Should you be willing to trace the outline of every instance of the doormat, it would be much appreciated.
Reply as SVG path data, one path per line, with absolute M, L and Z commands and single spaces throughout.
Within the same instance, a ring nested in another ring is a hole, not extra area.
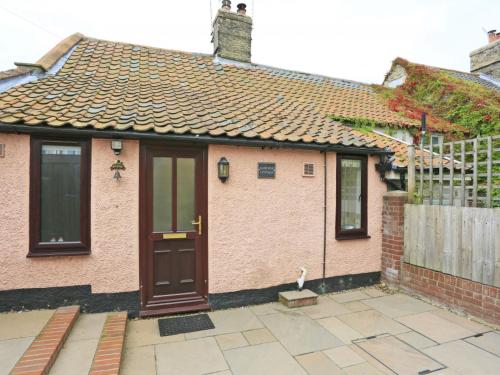
M 192 315 L 170 318 L 159 319 L 158 322 L 159 326 L 160 336 L 166 336 L 184 333 L 194 332 L 203 330 L 214 329 L 215 327 L 209 316 L 206 314 L 195 314 L 197 315 Z

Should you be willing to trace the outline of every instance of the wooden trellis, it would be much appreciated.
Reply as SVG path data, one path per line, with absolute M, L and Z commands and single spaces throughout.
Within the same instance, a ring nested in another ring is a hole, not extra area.
M 469 139 L 460 141 L 425 145 L 421 143 L 419 157 L 415 157 L 415 150 L 413 146 L 409 146 L 408 183 L 408 190 L 410 194 L 410 200 L 417 200 L 423 203 L 432 204 L 472 207 L 500 207 L 500 135 Z M 414 191 L 418 193 L 415 197 Z

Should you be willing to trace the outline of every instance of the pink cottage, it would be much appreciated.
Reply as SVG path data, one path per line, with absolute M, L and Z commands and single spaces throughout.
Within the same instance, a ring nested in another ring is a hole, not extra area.
M 387 125 L 404 126 L 403 119 L 386 107 L 367 84 L 258 65 L 249 61 L 252 21 L 241 8 L 237 13 L 221 8 L 214 22 L 212 56 L 93 39 L 77 34 L 68 37 L 35 64 L 18 64 L 17 69 L 0 73 L 0 311 L 80 304 L 84 311 L 128 310 L 130 314 L 143 316 L 235 306 L 276 300 L 278 291 L 292 289 L 302 267 L 307 270 L 306 287 L 321 292 L 377 283 L 380 274 L 382 196 L 387 189 L 378 171 L 392 151 L 383 147 L 396 141 L 367 135 L 331 118 L 368 118 Z

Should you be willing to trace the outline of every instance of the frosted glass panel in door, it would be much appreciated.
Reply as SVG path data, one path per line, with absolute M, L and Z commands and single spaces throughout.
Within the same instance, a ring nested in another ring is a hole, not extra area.
M 154 232 L 167 232 L 172 231 L 172 158 L 168 157 L 153 157 L 153 228 Z
M 193 230 L 193 226 L 192 222 L 195 218 L 195 158 L 177 158 L 177 230 L 180 231 Z

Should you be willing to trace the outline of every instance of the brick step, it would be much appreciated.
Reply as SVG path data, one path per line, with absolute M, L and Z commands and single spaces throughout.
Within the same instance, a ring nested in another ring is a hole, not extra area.
M 122 357 L 125 333 L 127 321 L 127 312 L 119 312 L 117 313 L 112 313 L 107 316 L 97 348 L 94 357 L 89 375 L 119 375 L 120 367 Z
M 56 360 L 50 370 L 48 375 L 88 375 L 101 336 L 104 323 L 107 317 L 107 313 L 91 314 L 82 314 L 78 318 L 66 340 L 63 347 L 59 353 Z
M 41 332 L 35 339 L 17 363 L 9 375 L 47 375 L 72 328 L 80 312 L 80 306 L 60 307 L 56 310 Z
M 306 306 L 313 305 L 317 304 L 318 295 L 310 290 L 304 289 L 300 291 L 288 291 L 279 293 L 279 301 L 286 306 L 290 308 Z

